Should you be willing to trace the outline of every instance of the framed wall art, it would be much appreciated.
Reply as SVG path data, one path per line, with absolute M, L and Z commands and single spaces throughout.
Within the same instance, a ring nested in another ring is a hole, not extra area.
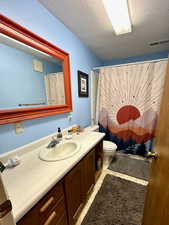
M 84 73 L 85 72 L 78 71 L 78 96 L 81 97 L 87 97 L 89 96 L 88 81 L 88 74 Z

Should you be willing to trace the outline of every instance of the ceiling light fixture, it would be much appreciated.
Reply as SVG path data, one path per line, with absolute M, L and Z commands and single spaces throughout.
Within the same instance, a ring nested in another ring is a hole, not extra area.
M 126 0 L 102 0 L 103 2 L 103 4 L 111 22 L 117 36 L 118 35 L 119 35 L 127 33 L 132 32 L 132 28 L 130 19 L 129 14 L 128 5 L 128 1 Z

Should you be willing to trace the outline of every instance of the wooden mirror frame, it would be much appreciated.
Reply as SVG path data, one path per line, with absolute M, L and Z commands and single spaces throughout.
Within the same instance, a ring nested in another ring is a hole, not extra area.
M 42 117 L 60 114 L 72 111 L 72 103 L 71 88 L 70 67 L 69 54 L 42 38 L 8 18 L 0 13 L 0 33 L 8 36 L 23 43 L 39 50 L 59 59 L 63 60 L 64 81 L 65 95 L 65 100 L 66 104 L 62 105 L 47 106 L 39 107 L 22 108 L 18 109 L 0 110 L 0 125 L 4 124 L 20 122 L 20 121 L 29 120 Z

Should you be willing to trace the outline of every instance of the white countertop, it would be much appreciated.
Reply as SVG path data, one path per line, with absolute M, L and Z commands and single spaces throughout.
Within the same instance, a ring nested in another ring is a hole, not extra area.
M 78 153 L 67 159 L 59 161 L 53 162 L 46 162 L 39 159 L 39 153 L 42 148 L 46 147 L 46 144 L 42 146 L 36 148 L 25 154 L 21 155 L 21 164 L 13 169 L 7 169 L 3 174 L 3 178 L 8 194 L 13 206 L 13 212 L 14 218 L 16 222 L 20 220 L 44 195 L 76 165 L 104 136 L 104 133 L 87 131 L 75 136 L 72 140 L 76 141 L 82 145 Z

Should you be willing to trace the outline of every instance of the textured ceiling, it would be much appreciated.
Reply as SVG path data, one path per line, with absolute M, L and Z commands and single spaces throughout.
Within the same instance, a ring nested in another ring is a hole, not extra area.
M 133 27 L 133 32 L 119 36 L 116 36 L 104 8 L 101 0 L 63 0 L 59 1 L 53 0 L 39 0 L 52 14 L 58 18 L 68 27 L 99 57 L 103 60 L 109 60 L 115 58 L 123 58 L 142 55 L 158 51 L 169 49 L 169 43 L 150 47 L 148 43 L 169 38 L 169 0 L 129 0 L 129 6 L 131 19 Z

